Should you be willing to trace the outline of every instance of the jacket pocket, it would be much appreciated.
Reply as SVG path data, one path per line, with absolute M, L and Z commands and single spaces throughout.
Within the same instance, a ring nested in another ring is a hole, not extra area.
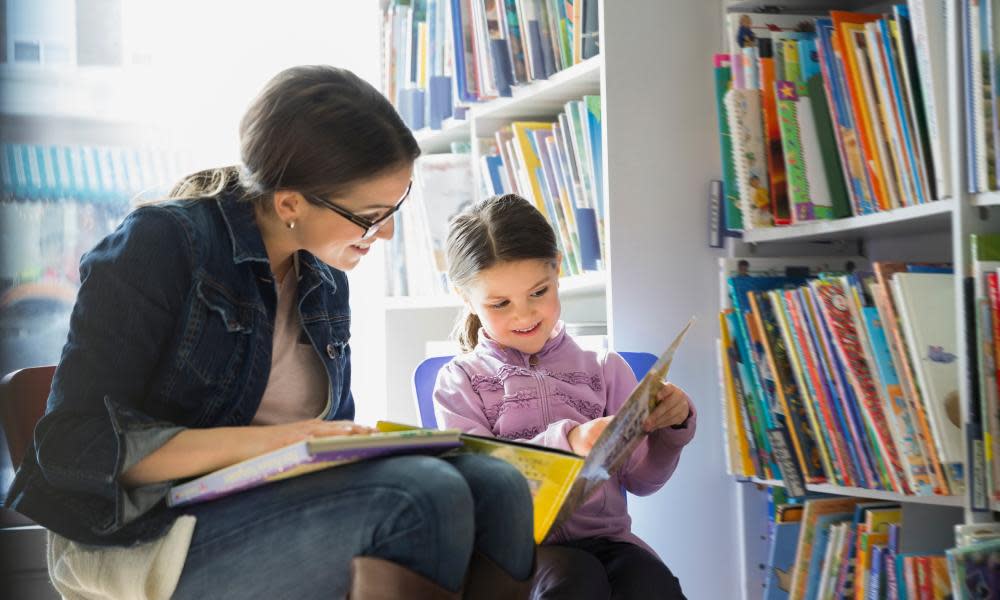
M 224 289 L 205 280 L 201 280 L 196 285 L 186 326 L 181 351 L 181 357 L 187 371 L 194 374 L 201 382 L 225 387 L 239 375 L 240 368 L 249 347 L 254 327 L 254 311 L 252 306 L 238 301 Z

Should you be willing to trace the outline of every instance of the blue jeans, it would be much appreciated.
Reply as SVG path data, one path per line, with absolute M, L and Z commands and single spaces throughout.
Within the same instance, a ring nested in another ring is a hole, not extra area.
M 212 502 L 193 506 L 184 512 L 197 517 L 196 528 L 174 598 L 251 598 L 255 597 L 342 598 L 350 588 L 350 561 L 355 556 L 373 556 L 400 564 L 455 592 L 461 587 L 473 548 L 483 553 L 518 580 L 530 576 L 534 552 L 532 503 L 527 483 L 519 473 L 505 462 L 478 454 L 450 457 L 402 456 L 347 465 L 264 486 Z

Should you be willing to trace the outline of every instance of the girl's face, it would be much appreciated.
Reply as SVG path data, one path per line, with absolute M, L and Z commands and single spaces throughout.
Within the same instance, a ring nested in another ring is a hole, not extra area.
M 490 338 L 503 345 L 528 354 L 538 353 L 549 338 L 560 316 L 561 307 L 558 295 L 558 272 L 553 261 L 538 259 L 527 259 L 517 261 L 500 263 L 480 272 L 473 281 L 462 290 L 462 295 L 472 311 L 477 314 Z
M 330 266 L 343 271 L 352 270 L 369 251 L 371 245 L 378 239 L 389 240 L 393 235 L 394 219 L 389 217 L 371 237 L 361 239 L 365 232 L 362 227 L 328 208 L 304 202 L 302 218 L 296 222 L 294 231 L 300 246 Z M 412 174 L 412 166 L 407 166 L 363 181 L 349 187 L 342 196 L 328 199 L 339 207 L 370 221 L 376 221 L 395 206 L 408 188 Z

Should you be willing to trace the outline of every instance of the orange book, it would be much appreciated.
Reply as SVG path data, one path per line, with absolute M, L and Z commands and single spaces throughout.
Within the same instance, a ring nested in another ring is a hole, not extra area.
M 884 323 L 885 329 L 891 333 L 889 346 L 902 368 L 900 373 L 904 394 L 908 400 L 911 413 L 916 416 L 919 442 L 925 453 L 925 459 L 932 469 L 935 483 L 935 494 L 948 495 L 950 491 L 931 431 L 929 422 L 909 359 L 909 354 L 899 326 L 898 318 L 891 294 L 889 292 L 891 279 L 894 274 L 908 270 L 905 263 L 885 262 L 874 262 L 873 266 L 883 297 L 881 304 L 885 307 Z
M 861 25 L 864 32 L 863 23 L 880 20 L 881 16 L 873 14 L 854 13 L 842 11 L 831 11 L 830 16 L 834 25 L 833 42 L 835 53 L 839 55 L 844 66 L 849 99 L 853 114 L 858 125 L 857 129 L 865 158 L 865 164 L 871 180 L 874 193 L 880 209 L 888 210 L 891 206 L 884 169 L 880 161 L 873 130 L 873 116 L 869 112 L 864 98 L 857 57 L 851 50 L 852 46 L 848 38 L 853 25 Z
M 769 57 L 759 58 L 762 97 L 764 132 L 772 208 L 775 225 L 787 225 L 791 223 L 790 207 L 788 195 L 785 162 L 777 110 L 775 91 L 775 74 L 774 59 Z

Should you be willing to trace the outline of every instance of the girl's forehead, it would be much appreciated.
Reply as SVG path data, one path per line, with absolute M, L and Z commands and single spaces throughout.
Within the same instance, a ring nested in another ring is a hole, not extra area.
M 552 261 L 544 259 L 523 259 L 519 260 L 501 262 L 479 272 L 475 278 L 472 287 L 488 296 L 509 294 L 527 290 L 545 282 L 555 276 L 556 270 Z

